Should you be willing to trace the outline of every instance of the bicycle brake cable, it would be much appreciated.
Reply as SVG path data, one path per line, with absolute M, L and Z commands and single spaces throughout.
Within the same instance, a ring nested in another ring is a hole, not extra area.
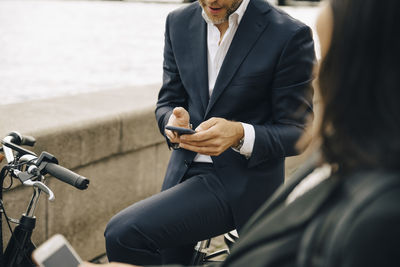
M 1 187 L 2 190 L 6 191 L 10 190 L 13 184 L 13 180 L 11 175 L 12 175 L 10 171 L 9 172 L 9 168 L 7 165 L 3 167 L 0 173 L 0 177 Z M 3 187 L 4 183 L 4 181 L 7 176 L 11 177 L 10 178 L 10 183 L 7 187 Z M 2 199 L 2 195 L 0 195 L 0 199 Z

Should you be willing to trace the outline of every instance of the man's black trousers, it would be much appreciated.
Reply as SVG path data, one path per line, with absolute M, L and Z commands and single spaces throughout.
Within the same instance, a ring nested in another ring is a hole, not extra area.
M 226 194 L 212 164 L 202 163 L 193 163 L 188 170 L 182 182 L 174 187 L 134 204 L 115 215 L 108 224 L 105 233 L 107 254 L 109 261 L 124 262 L 139 265 L 152 265 L 172 263 L 189 264 L 196 242 L 202 240 L 225 233 L 235 228 L 231 209 L 228 203 Z

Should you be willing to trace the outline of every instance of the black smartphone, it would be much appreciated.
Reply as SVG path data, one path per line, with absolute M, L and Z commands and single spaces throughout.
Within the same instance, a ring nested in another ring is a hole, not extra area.
M 178 135 L 189 134 L 193 134 L 196 132 L 192 129 L 180 127 L 170 126 L 166 126 L 166 129 L 176 132 Z

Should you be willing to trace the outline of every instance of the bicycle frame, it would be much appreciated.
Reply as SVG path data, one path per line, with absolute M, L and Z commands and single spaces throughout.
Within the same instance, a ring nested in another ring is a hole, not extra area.
M 19 225 L 15 227 L 13 235 L 10 239 L 5 251 L 4 255 L 5 267 L 30 267 L 36 266 L 32 261 L 30 257 L 33 251 L 36 247 L 31 240 L 31 236 L 35 227 L 36 222 L 36 218 L 23 215 L 19 221 Z

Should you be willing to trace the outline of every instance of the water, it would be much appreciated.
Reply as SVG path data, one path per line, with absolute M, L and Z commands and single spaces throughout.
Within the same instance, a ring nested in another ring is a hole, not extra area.
M 25 1 L 0 1 L 0 104 L 15 103 L 33 99 L 47 98 L 108 89 L 126 87 L 143 84 L 161 83 L 162 71 L 162 57 L 165 23 L 165 18 L 170 11 L 184 5 L 179 3 L 159 3 L 98 1 Z M 285 8 L 289 13 L 313 26 L 316 14 L 315 8 L 309 7 Z
M 163 38 L 165 18 L 169 11 L 177 8 L 180 4 L 160 4 L 117 2 L 52 1 L 0 1 L 0 90 L 2 104 L 23 101 L 28 99 L 45 98 L 56 96 L 142 84 L 161 82 Z

